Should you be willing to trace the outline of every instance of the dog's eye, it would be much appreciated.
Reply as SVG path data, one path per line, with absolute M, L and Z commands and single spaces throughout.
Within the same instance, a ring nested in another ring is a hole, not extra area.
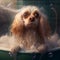
M 24 13 L 23 16 L 24 18 L 28 18 L 28 17 L 30 14 L 28 11 Z
M 35 13 L 34 11 L 34 15 L 37 19 L 39 17 L 39 13 L 36 11 Z

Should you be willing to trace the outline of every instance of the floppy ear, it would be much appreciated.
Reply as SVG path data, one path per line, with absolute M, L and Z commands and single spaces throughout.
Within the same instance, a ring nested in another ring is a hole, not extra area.
M 45 38 L 46 37 L 50 37 L 51 31 L 50 25 L 49 24 L 47 20 L 47 17 L 43 16 L 41 16 L 40 20 L 40 24 L 42 31 L 42 32 Z
M 17 15 L 19 17 L 15 17 L 15 18 L 11 26 L 10 32 L 15 35 L 22 35 L 23 34 L 24 26 L 23 21 L 19 19 L 21 18 Z

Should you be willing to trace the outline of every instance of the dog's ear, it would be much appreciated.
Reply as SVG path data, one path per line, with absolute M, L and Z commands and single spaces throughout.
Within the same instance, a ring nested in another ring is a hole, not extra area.
M 22 35 L 24 29 L 24 25 L 22 20 L 20 20 L 20 17 L 18 15 L 14 17 L 16 18 L 14 19 L 12 24 L 11 27 L 10 32 L 15 35 L 20 35 L 21 34 Z
M 49 24 L 47 20 L 47 17 L 43 15 L 40 17 L 40 25 L 42 32 L 43 36 L 45 37 L 49 37 L 51 33 L 51 29 Z

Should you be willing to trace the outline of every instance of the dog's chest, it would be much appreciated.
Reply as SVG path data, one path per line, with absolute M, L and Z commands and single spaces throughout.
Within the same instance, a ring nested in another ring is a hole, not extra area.
M 32 31 L 27 31 L 24 35 L 19 42 L 20 46 L 22 46 L 24 48 L 31 49 L 32 46 L 37 47 L 35 46 L 39 45 L 39 42 L 40 38 L 38 34 L 36 33 L 38 32 Z

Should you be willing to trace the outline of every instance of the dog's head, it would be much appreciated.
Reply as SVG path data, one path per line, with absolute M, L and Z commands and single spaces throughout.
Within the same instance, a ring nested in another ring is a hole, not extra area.
M 41 17 L 40 13 L 39 8 L 36 7 L 36 6 L 27 6 L 22 8 L 19 13 L 16 15 L 16 18 L 19 18 L 18 20 L 23 22 L 24 25 L 26 28 L 29 28 L 29 27 L 36 27 L 39 24 L 39 21 Z M 20 17 L 20 18 L 19 17 Z
M 24 23 L 25 27 L 29 28 L 27 27 L 29 27 L 33 28 L 31 27 L 35 27 L 38 26 L 39 22 L 41 16 L 40 15 L 39 9 L 37 7 L 33 7 L 29 6 L 30 7 L 26 7 L 26 9 L 22 9 L 25 11 L 22 11 L 21 17 Z
M 47 21 L 47 17 L 42 13 L 38 7 L 34 6 L 27 6 L 22 8 L 21 8 L 19 12 L 20 13 L 17 13 L 14 20 L 12 24 L 11 32 L 14 34 L 16 34 L 16 35 L 20 33 L 21 34 L 25 29 L 26 28 L 33 28 L 37 29 L 40 34 L 46 36 L 48 36 L 50 32 L 50 27 Z

